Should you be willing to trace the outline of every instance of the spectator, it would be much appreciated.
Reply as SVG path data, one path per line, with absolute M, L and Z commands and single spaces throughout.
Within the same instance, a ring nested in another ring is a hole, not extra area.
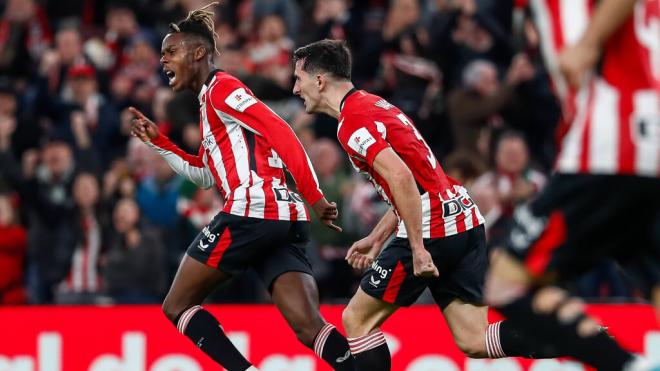
M 15 211 L 17 208 L 16 199 L 13 203 L 10 196 L 6 194 L 0 194 L 0 273 L 0 305 L 15 305 L 27 303 L 27 297 L 24 279 L 24 269 L 27 247 L 27 232 L 25 228 L 18 223 L 18 218 Z
M 83 65 L 89 63 L 83 52 L 83 43 L 79 28 L 74 24 L 68 24 L 63 26 L 55 33 L 55 48 L 46 51 L 39 64 L 39 73 L 45 80 L 45 90 L 41 93 L 46 95 L 55 94 L 59 94 L 63 88 L 67 73 L 72 66 L 77 65 Z
M 528 147 L 522 134 L 514 131 L 503 132 L 498 140 L 495 151 L 495 168 L 478 178 L 472 188 L 472 194 L 486 220 L 487 233 L 491 243 L 498 243 L 505 236 L 512 219 L 515 206 L 528 200 L 541 189 L 545 182 L 545 176 L 531 167 Z
M 484 160 L 489 157 L 490 149 L 491 132 L 494 128 L 503 127 L 505 123 L 503 115 L 505 110 L 516 104 L 515 89 L 519 84 L 532 78 L 534 74 L 534 69 L 524 55 L 519 55 L 514 60 L 507 73 L 505 82 L 501 84 L 498 79 L 496 66 L 492 63 L 484 60 L 478 60 L 468 64 L 463 72 L 463 88 L 453 91 L 448 98 L 448 111 L 454 133 L 454 141 L 457 149 L 470 151 Z
M 66 138 L 71 144 L 73 135 L 71 128 L 82 125 L 86 127 L 91 137 L 93 149 L 103 168 L 107 167 L 111 161 L 125 152 L 126 138 L 122 136 L 120 131 L 118 114 L 115 108 L 99 90 L 96 72 L 93 66 L 86 64 L 72 66 L 67 73 L 67 86 L 63 92 L 61 99 L 52 102 L 53 110 L 53 117 L 56 121 L 56 128 L 54 129 L 58 136 Z
M 74 215 L 72 219 L 74 223 L 75 243 L 68 273 L 66 277 L 60 284 L 56 293 L 56 302 L 63 304 L 91 304 L 98 303 L 102 288 L 101 283 L 100 264 L 103 246 L 102 242 L 103 218 L 99 213 L 100 207 L 100 191 L 98 181 L 92 173 L 81 173 L 75 177 L 73 185 L 73 198 L 75 205 Z
M 248 54 L 252 65 L 254 66 L 256 73 L 272 80 L 287 90 L 290 86 L 292 71 L 290 58 L 293 46 L 293 42 L 286 36 L 286 26 L 282 18 L 276 15 L 269 15 L 260 20 L 257 34 L 258 38 L 255 43 L 248 48 Z
M 111 297 L 115 303 L 122 304 L 155 303 L 160 301 L 165 287 L 164 250 L 162 243 L 156 232 L 147 226 L 142 224 L 140 220 L 140 210 L 134 200 L 126 198 L 119 201 L 113 210 L 112 227 L 108 235 L 108 250 L 104 273 L 106 291 Z
M 53 40 L 47 16 L 43 9 L 32 0 L 7 0 L 3 15 L 0 21 L 0 29 L 4 30 L 0 34 L 0 74 L 9 74 L 15 77 L 29 78 L 34 69 L 34 62 L 38 61 Z

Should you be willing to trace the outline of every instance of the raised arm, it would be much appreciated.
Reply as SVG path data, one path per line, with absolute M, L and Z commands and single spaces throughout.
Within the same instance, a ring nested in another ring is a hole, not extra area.
M 209 188 L 214 185 L 215 181 L 211 172 L 203 161 L 204 152 L 201 146 L 198 155 L 192 155 L 187 153 L 169 140 L 166 136 L 159 132 L 158 127 L 138 110 L 132 107 L 128 109 L 135 117 L 132 123 L 131 130 L 131 134 L 139 138 L 146 144 L 162 156 L 176 173 L 187 178 L 201 188 Z

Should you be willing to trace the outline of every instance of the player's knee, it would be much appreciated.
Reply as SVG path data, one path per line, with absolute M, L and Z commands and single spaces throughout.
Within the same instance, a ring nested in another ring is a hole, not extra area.
M 181 312 L 182 312 L 187 308 L 181 307 L 177 305 L 167 298 L 163 302 L 161 307 L 162 311 L 168 320 L 169 320 L 176 325 L 177 319 Z
M 323 326 L 324 324 L 323 320 L 319 318 L 313 318 L 308 319 L 302 319 L 295 321 L 291 323 L 292 328 L 298 340 L 304 345 L 311 348 L 313 347 L 316 336 Z
M 342 313 L 342 324 L 346 332 L 348 337 L 357 337 L 362 336 L 367 334 L 361 334 L 360 331 L 359 321 L 357 320 L 357 316 L 354 309 L 349 305 L 344 310 Z

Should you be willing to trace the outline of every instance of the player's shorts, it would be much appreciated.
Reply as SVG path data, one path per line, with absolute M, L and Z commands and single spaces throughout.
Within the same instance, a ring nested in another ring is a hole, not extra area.
M 470 303 L 479 304 L 483 303 L 483 285 L 488 264 L 488 254 L 483 225 L 445 238 L 424 239 L 424 245 L 431 255 L 439 273 L 439 277 L 423 278 L 414 276 L 412 252 L 407 238 L 394 238 L 382 251 L 363 276 L 360 287 L 364 292 L 373 297 L 400 306 L 411 306 L 428 286 L 436 303 L 443 309 L 455 299 Z
M 219 270 L 232 275 L 238 274 L 250 268 L 254 269 L 268 289 L 272 290 L 272 284 L 281 274 L 292 271 L 302 272 L 312 275 L 312 268 L 306 253 L 306 247 L 309 241 L 309 223 L 305 221 L 292 221 L 270 220 L 238 216 L 221 212 L 200 232 L 187 249 L 187 254 L 194 259 Z
M 517 209 L 514 214 L 514 224 L 506 246 L 508 251 L 523 262 L 532 275 L 548 283 L 573 278 L 587 271 L 602 260 L 610 258 L 617 260 L 626 271 L 630 273 L 640 289 L 649 290 L 651 285 L 660 284 L 660 180 L 656 178 L 647 178 L 631 176 L 560 174 L 554 176 L 533 202 Z

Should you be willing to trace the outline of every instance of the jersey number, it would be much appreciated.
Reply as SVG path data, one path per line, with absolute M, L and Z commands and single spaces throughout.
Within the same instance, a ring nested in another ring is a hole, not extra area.
M 421 135 L 416 128 L 404 114 L 400 112 L 396 117 L 405 125 L 410 127 L 413 131 L 417 139 L 422 142 L 427 149 L 429 153 L 428 152 L 427 158 L 431 165 L 434 170 L 437 165 L 437 161 L 432 151 Z

